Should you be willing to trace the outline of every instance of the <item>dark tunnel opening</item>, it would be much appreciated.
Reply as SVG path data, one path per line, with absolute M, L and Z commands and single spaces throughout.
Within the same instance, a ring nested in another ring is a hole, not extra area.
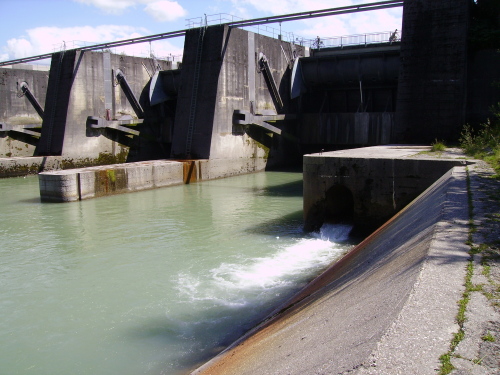
M 325 208 L 323 221 L 329 223 L 352 223 L 354 214 L 354 199 L 350 190 L 344 186 L 340 185 L 334 185 L 325 193 Z

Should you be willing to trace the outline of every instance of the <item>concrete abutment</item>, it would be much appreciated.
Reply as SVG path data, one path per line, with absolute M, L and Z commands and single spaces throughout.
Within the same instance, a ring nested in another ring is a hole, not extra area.
M 429 147 L 412 146 L 376 146 L 365 148 L 305 155 L 303 168 L 304 180 L 304 226 L 307 231 L 318 230 L 325 221 L 348 221 L 354 223 L 354 232 L 359 235 L 365 235 L 370 233 L 408 204 L 452 167 L 463 165 L 463 160 L 429 159 L 417 156 L 420 152 L 429 150 Z

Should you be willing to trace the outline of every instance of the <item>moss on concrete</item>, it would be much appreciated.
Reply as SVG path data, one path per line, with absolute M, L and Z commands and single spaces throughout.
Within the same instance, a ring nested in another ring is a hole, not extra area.
M 63 159 L 61 165 L 63 170 L 64 169 L 82 168 L 85 167 L 103 165 L 118 164 L 125 163 L 128 155 L 128 148 L 123 148 L 122 151 L 115 155 L 108 153 L 100 153 L 97 158 L 89 158 L 73 159 L 67 158 Z
M 36 164 L 26 165 L 28 164 L 17 164 L 6 166 L 0 164 L 0 178 L 12 177 L 16 177 L 29 175 L 33 175 L 39 173 L 40 165 Z
M 108 153 L 100 153 L 97 158 L 84 158 L 80 159 L 64 158 L 61 160 L 60 167 L 62 169 L 68 169 L 88 167 L 93 166 L 125 163 L 128 155 L 128 148 L 123 148 L 121 152 L 115 155 Z M 13 163 L 9 162 L 5 163 L 0 163 L 0 178 L 23 176 L 37 174 L 43 171 L 43 166 L 38 162 L 34 161 L 30 162 L 28 157 L 25 162 L 21 161 Z

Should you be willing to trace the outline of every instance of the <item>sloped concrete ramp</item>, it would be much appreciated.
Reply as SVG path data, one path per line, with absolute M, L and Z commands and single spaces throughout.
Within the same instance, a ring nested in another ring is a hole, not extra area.
M 452 336 L 458 329 L 455 319 L 458 309 L 457 302 L 461 297 L 468 254 L 466 245 L 468 226 L 466 175 L 465 167 L 455 167 L 437 181 L 409 205 L 311 283 L 284 305 L 277 309 L 271 317 L 213 359 L 192 373 L 195 374 L 371 374 L 432 374 L 438 369 L 440 355 L 448 351 Z

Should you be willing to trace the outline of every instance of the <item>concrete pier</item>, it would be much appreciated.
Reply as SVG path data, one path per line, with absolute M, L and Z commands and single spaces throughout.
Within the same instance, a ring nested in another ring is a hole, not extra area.
M 39 173 L 40 194 L 42 201 L 53 202 L 69 202 L 109 195 L 155 188 L 184 183 L 184 163 L 165 160 L 139 162 L 110 165 Z
M 368 234 L 378 227 L 408 204 L 452 167 L 465 164 L 463 160 L 439 158 L 424 154 L 431 148 L 427 146 L 375 146 L 371 147 L 305 155 L 303 164 L 304 182 L 304 211 L 305 229 L 310 231 L 319 229 L 324 222 L 348 221 L 355 223 L 355 229 L 362 235 Z
M 232 166 L 229 160 L 214 159 L 184 160 L 156 160 L 117 164 L 113 164 L 82 168 L 60 169 L 60 164 L 65 162 L 59 158 L 53 157 L 47 158 L 47 171 L 38 174 L 41 200 L 47 202 L 69 202 L 117 194 L 163 187 L 172 185 L 193 183 L 199 181 L 228 177 L 245 173 L 252 168 L 252 165 L 243 165 L 239 162 Z M 34 170 L 42 167 L 39 160 L 29 167 Z

